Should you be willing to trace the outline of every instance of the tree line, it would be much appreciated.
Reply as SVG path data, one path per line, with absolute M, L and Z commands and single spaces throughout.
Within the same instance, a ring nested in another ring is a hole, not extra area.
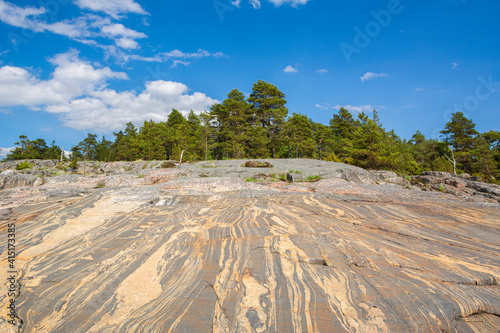
M 456 171 L 479 175 L 487 180 L 495 182 L 500 175 L 500 131 L 480 133 L 475 129 L 476 125 L 461 112 L 454 113 L 442 132 L 442 140 L 428 139 L 418 130 L 410 140 L 401 139 L 393 130 L 386 132 L 375 109 L 371 118 L 363 112 L 355 116 L 343 107 L 333 116 L 328 125 L 316 122 L 302 114 L 296 113 L 288 116 L 285 94 L 272 84 L 260 80 L 253 85 L 252 93 L 247 99 L 242 92 L 234 88 L 222 103 L 213 105 L 208 112 L 196 114 L 192 111 L 185 116 L 174 108 L 165 122 L 145 121 L 139 129 L 129 122 L 125 129 L 114 133 L 114 141 L 109 141 L 104 136 L 99 140 L 96 134 L 88 133 L 86 138 L 71 149 L 71 160 L 125 161 L 144 160 L 179 160 L 182 153 L 184 161 L 254 158 L 309 158 L 341 162 L 369 169 L 383 169 L 405 174 L 415 174 L 429 170 L 453 172 L 455 164 Z M 61 149 L 53 142 L 49 147 L 42 138 L 32 141 L 25 136 L 20 136 L 20 141 L 15 143 L 18 147 L 7 155 L 6 160 L 33 159 L 57 159 L 61 154 Z

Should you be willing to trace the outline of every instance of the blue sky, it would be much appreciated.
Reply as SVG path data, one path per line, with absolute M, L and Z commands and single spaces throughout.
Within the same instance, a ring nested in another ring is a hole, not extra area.
M 451 0 L 420 1 L 412 0 L 359 1 L 305 0 L 169 0 L 165 1 L 115 0 L 70 0 L 0 1 L 0 147 L 10 148 L 22 133 L 32 138 L 54 139 L 67 150 L 85 137 L 88 131 L 110 138 L 130 120 L 138 126 L 145 120 L 165 120 L 172 107 L 184 112 L 192 109 L 199 112 L 224 99 L 229 91 L 235 88 L 250 94 L 254 81 L 265 80 L 274 84 L 287 95 L 289 112 L 306 114 L 314 120 L 326 124 L 341 105 L 355 113 L 377 109 L 386 130 L 394 129 L 398 135 L 408 139 L 419 129 L 428 137 L 437 137 L 453 111 L 462 111 L 476 122 L 478 131 L 500 130 L 500 3 L 496 0 L 473 1 Z

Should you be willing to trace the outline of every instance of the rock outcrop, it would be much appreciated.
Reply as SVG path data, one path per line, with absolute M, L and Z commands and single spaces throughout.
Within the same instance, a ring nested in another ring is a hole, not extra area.
M 335 163 L 306 160 L 272 160 L 273 168 L 242 168 L 243 161 L 206 162 L 163 169 L 160 162 L 96 164 L 89 175 L 65 174 L 44 178 L 5 170 L 0 177 L 28 177 L 23 186 L 0 190 L 0 233 L 7 240 L 7 224 L 16 223 L 16 290 L 14 300 L 18 317 L 12 326 L 6 310 L 10 300 L 4 282 L 0 288 L 0 332 L 466 332 L 496 332 L 500 326 L 500 209 L 495 186 L 448 174 L 424 174 L 413 179 L 414 184 L 393 185 L 400 178 L 388 173 L 375 173 Z M 319 176 L 318 182 L 284 182 L 278 175 L 299 170 L 304 177 Z M 5 281 L 11 275 L 5 246 L 0 253 L 0 280 Z M 458 192 L 432 190 L 432 186 L 441 184 Z
M 500 202 L 500 186 L 494 184 L 490 184 L 479 181 L 481 178 L 471 176 L 467 174 L 461 175 L 455 175 L 450 173 L 430 171 L 431 172 L 423 172 L 421 175 L 412 177 L 412 183 L 425 190 L 435 190 L 449 193 L 467 200 L 481 200 L 481 198 L 486 198 Z

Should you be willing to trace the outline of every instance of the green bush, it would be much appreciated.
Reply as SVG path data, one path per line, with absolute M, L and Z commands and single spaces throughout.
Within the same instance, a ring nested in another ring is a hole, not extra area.
M 31 169 L 34 165 L 30 163 L 26 160 L 23 162 L 21 162 L 16 165 L 16 170 L 20 170 Z
M 176 163 L 172 162 L 164 162 L 161 166 L 161 168 L 175 168 L 177 166 Z
M 242 165 L 242 167 L 257 168 L 271 168 L 274 166 L 268 162 L 249 161 L 246 162 L 246 163 Z
M 104 182 L 98 182 L 97 186 L 95 187 L 100 188 L 104 188 L 106 186 Z
M 77 169 L 78 167 L 78 163 L 76 159 L 74 159 L 68 166 L 69 168 L 73 168 Z

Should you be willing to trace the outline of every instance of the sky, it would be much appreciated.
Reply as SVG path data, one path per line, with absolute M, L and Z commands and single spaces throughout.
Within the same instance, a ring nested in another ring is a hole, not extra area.
M 409 140 L 418 129 L 428 138 L 437 138 L 454 111 L 462 111 L 475 122 L 479 131 L 500 130 L 500 4 L 499 0 L 375 0 L 371 1 L 291 0 L 71 0 L 0 1 L 0 138 L 1 156 L 6 154 L 23 133 L 33 140 L 39 138 L 52 141 L 68 150 L 92 132 L 112 140 L 114 134 L 131 121 L 138 127 L 146 120 L 164 121 L 173 107 L 186 114 L 191 109 L 198 113 L 225 99 L 230 91 L 236 88 L 248 95 L 257 80 L 269 81 L 285 93 L 289 112 L 305 114 L 316 122 L 327 123 L 342 105 L 353 113 L 377 111 L 384 127 Z

